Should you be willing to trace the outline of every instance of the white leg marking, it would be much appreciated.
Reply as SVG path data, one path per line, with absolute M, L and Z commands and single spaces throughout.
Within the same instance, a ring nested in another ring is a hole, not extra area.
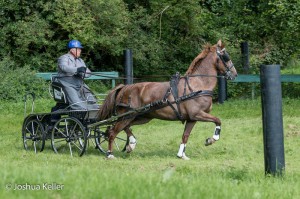
M 214 136 L 213 134 L 213 139 L 216 140 L 216 141 L 220 139 L 220 135 L 221 127 L 220 126 L 216 126 Z
M 190 160 L 190 158 L 186 156 L 184 152 L 183 153 L 182 159 L 185 160 Z
M 130 136 L 129 139 L 129 144 L 126 148 L 126 151 L 129 153 L 135 149 L 137 141 L 136 140 L 134 137 L 135 136 Z
M 180 144 L 179 150 L 177 154 L 177 157 L 181 158 L 183 155 L 185 147 L 185 144 L 181 143 L 183 144 Z
M 107 159 L 114 159 L 116 157 L 114 155 L 110 154 L 107 156 Z

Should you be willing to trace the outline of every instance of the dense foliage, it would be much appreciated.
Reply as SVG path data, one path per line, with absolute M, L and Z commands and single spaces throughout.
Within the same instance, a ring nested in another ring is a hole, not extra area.
M 18 69 L 27 66 L 39 72 L 56 71 L 56 58 L 66 52 L 66 44 L 71 39 L 78 39 L 84 44 L 83 58 L 91 69 L 95 71 L 109 71 L 114 70 L 123 73 L 123 50 L 129 48 L 133 50 L 134 76 L 157 75 L 170 75 L 177 71 L 184 73 L 190 63 L 202 48 L 203 44 L 208 43 L 214 44 L 220 37 L 225 43 L 240 74 L 244 72 L 241 60 L 240 43 L 245 41 L 249 42 L 251 73 L 257 73 L 259 64 L 281 64 L 285 67 L 299 64 L 300 1 L 294 0 L 243 0 L 235 1 L 201 0 L 197 1 L 191 0 L 109 0 L 66 0 L 62 1 L 52 0 L 2 0 L 0 4 L 0 59 L 9 62 L 10 69 Z
M 0 94 L 0 99 L 10 101 L 22 101 L 27 94 L 34 93 L 36 97 L 42 97 L 49 96 L 48 91 L 48 86 L 46 82 L 42 79 L 36 78 L 34 70 L 33 72 L 27 64 L 23 67 L 15 68 L 13 63 L 15 62 L 5 59 L 0 62 L 1 85 Z

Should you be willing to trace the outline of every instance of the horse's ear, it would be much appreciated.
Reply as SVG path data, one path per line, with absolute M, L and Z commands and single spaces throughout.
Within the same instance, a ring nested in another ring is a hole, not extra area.
M 221 48 L 222 47 L 222 43 L 221 39 L 217 42 L 217 46 Z

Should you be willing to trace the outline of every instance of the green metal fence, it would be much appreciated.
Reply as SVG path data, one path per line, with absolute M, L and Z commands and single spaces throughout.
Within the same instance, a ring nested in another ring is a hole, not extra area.
M 112 89 L 114 86 L 115 88 L 116 81 L 119 77 L 119 73 L 115 71 L 112 71 L 108 72 L 92 72 L 92 75 L 88 78 L 85 79 L 88 80 L 111 80 Z M 51 77 L 58 74 L 55 72 L 44 72 L 42 73 L 36 73 L 36 76 L 42 78 L 46 80 L 51 80 Z
M 240 74 L 242 75 L 238 75 L 238 77 L 232 82 L 247 82 L 251 83 L 251 82 L 255 83 L 256 82 L 260 82 L 260 76 L 258 75 L 250 75 Z M 300 74 L 298 75 L 281 75 L 281 82 L 300 82 Z

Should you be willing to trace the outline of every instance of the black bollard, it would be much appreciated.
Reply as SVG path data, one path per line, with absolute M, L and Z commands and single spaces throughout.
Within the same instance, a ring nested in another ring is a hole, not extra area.
M 227 98 L 227 83 L 225 78 L 223 77 L 218 77 L 218 103 L 222 104 Z
M 242 58 L 242 62 L 244 69 L 245 72 L 248 73 L 250 68 L 249 55 L 249 48 L 248 43 L 249 42 L 245 41 L 241 43 L 241 50 Z
M 125 78 L 126 76 L 125 84 L 133 84 L 133 64 L 132 51 L 131 49 L 127 49 L 125 50 L 124 51 L 124 58 L 125 62 L 124 60 L 125 72 Z
M 265 167 L 265 173 L 266 175 L 270 174 L 274 176 L 281 176 L 285 168 L 284 149 L 283 127 L 282 108 L 282 93 L 281 86 L 280 65 L 262 65 L 260 69 L 261 91 L 262 108 L 263 130 L 264 153 Z

